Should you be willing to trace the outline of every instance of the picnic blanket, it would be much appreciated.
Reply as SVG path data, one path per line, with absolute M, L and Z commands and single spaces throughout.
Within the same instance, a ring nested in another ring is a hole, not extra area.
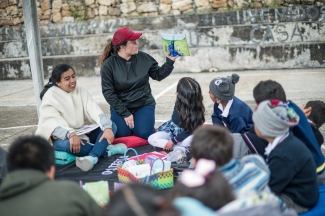
M 75 181 L 79 183 L 80 179 L 83 183 L 87 182 L 91 182 L 104 180 L 109 182 L 109 190 L 114 190 L 114 182 L 119 182 L 117 172 L 116 165 L 123 163 L 124 159 L 123 160 L 123 155 L 119 154 L 120 155 L 115 155 L 108 157 L 101 157 L 98 162 L 93 168 L 92 170 L 85 172 L 80 169 L 81 168 L 76 167 L 75 162 L 69 164 L 63 165 L 56 165 L 56 169 L 55 180 L 71 180 Z M 162 151 L 162 149 L 148 145 L 133 148 L 138 152 L 139 155 L 145 153 L 155 151 Z M 135 156 L 134 151 L 130 151 L 126 154 L 129 156 Z

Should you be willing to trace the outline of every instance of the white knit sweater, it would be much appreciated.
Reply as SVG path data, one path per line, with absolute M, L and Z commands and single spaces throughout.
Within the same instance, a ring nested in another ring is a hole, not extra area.
M 35 134 L 41 136 L 50 141 L 50 137 L 52 133 L 56 127 L 61 127 L 68 130 L 70 132 L 74 132 L 74 128 L 78 128 L 82 127 L 87 120 L 87 123 L 96 123 L 100 124 L 98 116 L 104 113 L 99 106 L 92 98 L 86 89 L 78 86 L 76 88 L 74 91 L 69 93 L 56 86 L 52 86 L 44 95 L 40 109 L 40 116 L 37 130 Z

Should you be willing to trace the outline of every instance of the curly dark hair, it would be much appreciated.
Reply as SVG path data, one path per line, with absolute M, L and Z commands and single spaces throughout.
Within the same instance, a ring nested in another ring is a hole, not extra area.
M 184 77 L 179 80 L 177 87 L 177 96 L 175 105 L 177 110 L 180 117 L 180 123 L 186 132 L 191 132 L 195 130 L 198 126 L 202 125 L 205 121 L 204 112 L 205 114 L 205 108 L 203 102 L 203 98 L 200 85 L 195 79 L 188 77 Z

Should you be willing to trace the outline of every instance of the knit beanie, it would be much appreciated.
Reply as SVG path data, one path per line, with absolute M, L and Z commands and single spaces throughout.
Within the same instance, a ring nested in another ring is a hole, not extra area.
M 235 85 L 239 80 L 239 75 L 235 74 L 230 75 L 232 76 L 221 77 L 215 78 L 211 81 L 209 86 L 209 90 L 214 96 L 216 98 L 222 101 L 223 102 L 227 102 L 232 99 L 233 99 L 235 90 Z
M 262 102 L 257 106 L 252 118 L 254 123 L 263 136 L 272 137 L 276 137 L 284 134 L 288 132 L 290 127 L 297 125 L 299 121 L 299 117 L 293 108 L 289 108 L 287 104 L 281 101 L 277 100 L 267 100 Z

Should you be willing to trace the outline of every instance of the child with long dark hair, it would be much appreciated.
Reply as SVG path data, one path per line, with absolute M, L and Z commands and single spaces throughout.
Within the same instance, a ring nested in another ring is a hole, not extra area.
M 192 133 L 196 128 L 204 123 L 205 119 L 204 114 L 205 110 L 203 102 L 203 98 L 200 85 L 195 79 L 189 77 L 185 77 L 180 79 L 178 83 L 176 92 L 177 96 L 171 120 L 166 122 L 159 127 L 157 132 L 148 137 L 148 141 L 151 145 L 162 148 L 165 150 L 173 150 L 174 145 L 185 147 L 189 147 L 191 142 L 192 137 Z

